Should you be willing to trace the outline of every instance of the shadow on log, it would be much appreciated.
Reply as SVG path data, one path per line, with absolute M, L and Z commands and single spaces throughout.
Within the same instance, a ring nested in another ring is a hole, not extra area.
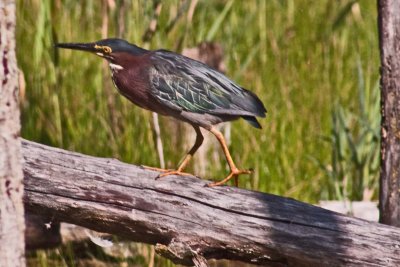
M 205 259 L 229 259 L 267 266 L 400 266 L 400 229 L 350 217 L 291 199 L 227 186 L 212 188 L 203 187 L 208 182 L 191 176 L 183 177 L 171 176 L 155 181 L 156 172 L 147 170 L 112 159 L 92 157 L 23 140 L 23 146 L 25 185 L 25 207 L 30 212 L 52 217 L 56 220 L 72 223 L 103 232 L 115 234 L 139 242 L 154 244 L 158 253 L 179 264 L 205 266 Z

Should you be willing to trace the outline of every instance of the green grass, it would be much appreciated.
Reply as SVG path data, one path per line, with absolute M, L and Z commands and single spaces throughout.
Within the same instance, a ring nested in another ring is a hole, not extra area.
M 369 168 L 371 161 L 365 161 L 360 165 L 360 159 L 374 155 L 380 142 L 361 142 L 363 129 L 375 128 L 368 133 L 377 132 L 379 112 L 368 100 L 360 100 L 360 95 L 374 95 L 375 103 L 379 97 L 377 83 L 379 71 L 379 57 L 375 1 L 286 0 L 254 1 L 198 1 L 192 21 L 187 21 L 187 9 L 172 27 L 169 27 L 183 2 L 188 7 L 190 2 L 164 0 L 157 31 L 148 46 L 153 49 L 164 48 L 179 52 L 186 47 L 191 47 L 204 40 L 220 42 L 224 49 L 228 76 L 233 78 L 240 84 L 258 94 L 269 111 L 267 118 L 262 120 L 263 128 L 260 132 L 242 121 L 233 122 L 231 149 L 235 161 L 243 168 L 254 168 L 255 172 L 251 179 L 243 176 L 240 183 L 242 187 L 286 196 L 313 203 L 320 199 L 361 198 L 366 189 L 376 191 L 378 173 L 375 167 Z M 22 101 L 22 134 L 24 138 L 47 144 L 98 156 L 115 157 L 134 164 L 159 165 L 150 113 L 142 110 L 117 94 L 112 85 L 110 75 L 99 58 L 91 55 L 69 50 L 55 51 L 52 45 L 57 41 L 92 41 L 100 39 L 104 15 L 108 16 L 108 36 L 117 36 L 122 24 L 125 30 L 121 36 L 138 45 L 143 45 L 142 38 L 153 14 L 153 3 L 149 1 L 126 1 L 124 6 L 117 0 L 114 8 L 102 13 L 102 1 L 34 0 L 19 0 L 17 14 L 17 58 L 26 80 L 25 97 Z M 186 151 L 176 148 L 174 137 L 175 129 L 171 129 L 167 119 L 161 117 L 161 130 L 167 167 L 175 167 Z M 347 131 L 354 138 L 360 158 L 356 158 L 350 142 L 345 144 L 346 156 L 341 158 L 340 172 L 332 173 L 340 148 L 334 138 L 335 134 L 342 136 Z M 209 161 L 208 177 L 221 178 L 226 175 L 226 164 L 221 152 L 220 162 Z M 337 124 L 338 114 L 343 114 L 344 124 Z M 347 186 L 341 187 L 345 182 L 352 180 Z
M 330 136 L 324 137 L 324 140 L 331 146 L 331 162 L 327 164 L 311 157 L 324 171 L 329 179 L 329 191 L 325 191 L 323 198 L 328 199 L 333 197 L 340 200 L 366 200 L 377 199 L 377 190 L 379 181 L 380 151 L 380 116 L 378 116 L 380 108 L 380 92 L 377 80 L 374 84 L 366 83 L 361 64 L 359 64 L 357 77 L 358 83 L 358 106 L 352 109 L 345 107 L 337 101 L 334 106 L 332 112 L 332 128 Z
M 237 82 L 257 93 L 269 110 L 268 117 L 262 121 L 264 128 L 261 132 L 251 128 L 243 122 L 234 122 L 231 147 L 235 159 L 240 166 L 254 168 L 256 183 L 244 177 L 242 185 L 258 190 L 297 198 L 304 201 L 315 202 L 330 189 L 326 173 L 309 158 L 310 156 L 326 163 L 330 163 L 331 147 L 320 140 L 320 136 L 328 135 L 332 126 L 330 115 L 334 102 L 338 101 L 351 108 L 357 106 L 357 59 L 361 57 L 366 84 L 376 82 L 378 75 L 378 58 L 375 3 L 368 1 L 321 1 L 317 3 L 303 0 L 289 1 L 200 1 L 196 8 L 192 22 L 187 24 L 185 12 L 167 34 L 166 29 L 180 6 L 180 1 L 165 1 L 159 19 L 159 27 L 150 44 L 151 48 L 164 48 L 179 51 L 184 47 L 193 46 L 203 40 L 218 41 L 224 46 L 228 76 L 234 77 Z M 67 50 L 57 51 L 51 45 L 56 41 L 93 41 L 101 38 L 102 14 L 100 1 L 85 1 L 80 4 L 70 1 L 18 1 L 18 61 L 27 81 L 26 96 L 23 102 L 23 137 L 36 141 L 99 156 L 115 156 L 125 161 L 137 164 L 158 165 L 151 123 L 151 114 L 136 107 L 118 95 L 112 87 L 108 71 L 103 71 L 101 60 L 91 55 Z M 141 37 L 147 27 L 153 12 L 152 2 L 147 1 L 125 3 L 123 22 L 125 26 L 124 38 L 141 46 Z M 184 154 L 184 150 L 176 151 L 170 140 L 170 132 L 163 118 L 161 122 L 165 155 L 169 167 L 174 167 Z M 115 36 L 118 29 L 117 17 L 120 12 L 120 1 L 116 1 L 116 6 L 108 11 L 109 21 L 109 36 Z M 209 166 L 210 177 L 224 177 L 226 170 L 222 156 L 221 162 Z

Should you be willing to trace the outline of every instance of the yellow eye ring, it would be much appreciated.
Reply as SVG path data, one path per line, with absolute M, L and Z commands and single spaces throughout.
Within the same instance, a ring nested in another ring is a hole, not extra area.
M 108 54 L 112 53 L 112 49 L 108 46 L 103 46 L 95 45 L 94 48 L 97 49 L 102 49 L 104 53 Z
M 103 46 L 102 48 L 105 53 L 109 54 L 113 51 L 112 50 L 111 48 L 107 46 Z

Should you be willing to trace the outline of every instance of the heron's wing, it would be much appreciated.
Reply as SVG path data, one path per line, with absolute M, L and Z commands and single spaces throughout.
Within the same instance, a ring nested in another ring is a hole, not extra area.
M 197 82 L 175 73 L 165 73 L 161 72 L 155 68 L 153 68 L 150 73 L 152 88 L 152 94 L 162 103 L 176 109 L 199 113 L 206 113 L 213 111 L 230 108 L 231 98 L 230 96 L 219 91 L 204 82 Z
M 150 79 L 152 86 L 151 92 L 156 98 L 161 103 L 175 109 L 199 113 L 223 114 L 251 116 L 260 116 L 264 117 L 266 111 L 259 98 L 249 91 L 238 86 L 224 75 L 202 63 L 174 53 L 162 50 L 158 50 L 151 55 L 152 65 L 150 72 Z

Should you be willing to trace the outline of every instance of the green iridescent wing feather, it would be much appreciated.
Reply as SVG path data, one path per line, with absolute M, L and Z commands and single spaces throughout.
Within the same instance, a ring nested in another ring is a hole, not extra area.
M 152 83 L 154 87 L 153 93 L 162 103 L 175 106 L 176 108 L 198 113 L 206 113 L 213 110 L 224 109 L 228 109 L 230 102 L 230 96 L 218 91 L 207 84 L 189 80 L 172 74 L 163 74 L 153 69 L 151 73 Z
M 154 52 L 151 59 L 153 64 L 150 70 L 150 78 L 152 86 L 152 93 L 160 103 L 175 109 L 198 113 L 222 114 L 226 114 L 242 116 L 258 116 L 265 117 L 266 110 L 260 100 L 251 92 L 238 86 L 224 75 L 210 68 L 206 65 L 202 63 L 168 51 L 160 50 Z

